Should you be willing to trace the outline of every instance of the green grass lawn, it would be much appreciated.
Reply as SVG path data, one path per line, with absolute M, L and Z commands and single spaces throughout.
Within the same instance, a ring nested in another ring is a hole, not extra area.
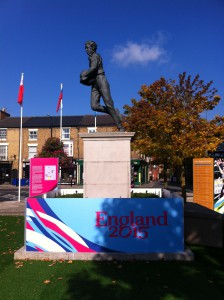
M 216 299 L 214 300 L 224 299 L 224 250 L 213 248 L 195 246 L 191 248 L 195 255 L 195 262 L 164 262 L 166 261 L 154 262 L 147 261 L 141 262 L 123 262 L 67 261 L 14 261 L 13 257 L 14 251 L 18 249 L 23 245 L 24 239 L 24 222 L 23 217 L 6 217 L 0 216 L 0 300 L 34 300 L 38 299 L 45 300 L 54 300 L 61 299 L 65 300 L 82 299 L 173 299 Z

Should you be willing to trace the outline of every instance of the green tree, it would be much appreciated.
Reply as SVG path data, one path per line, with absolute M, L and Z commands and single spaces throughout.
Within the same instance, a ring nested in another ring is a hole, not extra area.
M 48 138 L 42 148 L 41 152 L 38 153 L 38 157 L 58 157 L 59 159 L 59 167 L 67 169 L 72 168 L 72 160 L 67 155 L 64 151 L 63 146 L 63 142 L 59 140 L 61 139 L 54 137 L 50 137 L 52 138 Z
M 136 132 L 133 142 L 134 148 L 140 150 L 144 154 L 155 158 L 164 164 L 165 172 L 169 163 L 184 170 L 185 161 L 190 158 L 197 157 L 205 157 L 208 151 L 214 151 L 219 143 L 223 142 L 224 134 L 224 117 L 217 116 L 212 120 L 207 120 L 205 113 L 215 107 L 220 102 L 220 97 L 216 95 L 217 90 L 211 87 L 213 82 L 211 81 L 206 84 L 200 79 L 198 75 L 192 79 L 190 75 L 188 77 L 184 71 L 179 77 L 177 81 L 171 79 L 167 80 L 163 77 L 148 86 L 144 84 L 138 94 L 142 97 L 139 101 L 132 99 L 132 106 L 125 105 L 125 112 L 126 116 L 124 125 L 127 130 Z

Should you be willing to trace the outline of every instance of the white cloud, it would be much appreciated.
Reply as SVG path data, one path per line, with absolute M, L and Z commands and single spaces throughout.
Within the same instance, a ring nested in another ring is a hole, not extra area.
M 149 63 L 150 62 L 160 62 L 164 59 L 166 55 L 166 51 L 159 45 L 160 44 L 155 42 L 154 44 L 148 43 L 150 44 L 144 43 L 140 44 L 133 42 L 129 42 L 124 46 L 117 46 L 114 48 L 113 55 L 113 61 L 114 61 L 124 66 L 127 66 L 131 64 L 140 64 L 145 65 Z

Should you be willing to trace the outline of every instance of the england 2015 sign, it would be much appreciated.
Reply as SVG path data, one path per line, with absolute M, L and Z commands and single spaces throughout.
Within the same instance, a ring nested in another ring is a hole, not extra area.
M 26 251 L 55 252 L 93 252 L 134 253 L 169 252 L 184 252 L 183 216 L 183 203 L 182 199 L 176 198 L 167 199 L 161 198 L 150 198 L 146 199 L 136 198 L 125 199 L 121 198 L 87 198 L 83 199 L 77 198 L 52 198 L 48 199 L 34 198 L 28 198 L 26 208 Z
M 120 215 L 122 216 L 114 215 L 110 215 L 105 211 L 97 211 L 95 217 L 96 221 L 95 226 L 100 228 L 107 227 L 108 232 L 108 236 L 112 238 L 127 238 L 132 237 L 140 239 L 147 239 L 149 235 L 149 229 L 154 226 L 168 226 L 167 211 L 163 211 L 163 215 L 159 216 L 149 216 L 151 215 L 145 216 L 141 215 L 135 216 L 134 211 L 130 211 L 128 215 Z

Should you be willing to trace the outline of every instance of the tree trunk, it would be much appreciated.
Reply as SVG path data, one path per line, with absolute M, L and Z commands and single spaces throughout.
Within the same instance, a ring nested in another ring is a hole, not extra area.
M 164 187 L 167 187 L 167 167 L 168 169 L 167 164 L 165 161 L 164 166 Z
M 184 203 L 186 203 L 186 185 L 185 170 L 183 165 L 181 172 L 181 184 L 182 196 L 184 200 Z

